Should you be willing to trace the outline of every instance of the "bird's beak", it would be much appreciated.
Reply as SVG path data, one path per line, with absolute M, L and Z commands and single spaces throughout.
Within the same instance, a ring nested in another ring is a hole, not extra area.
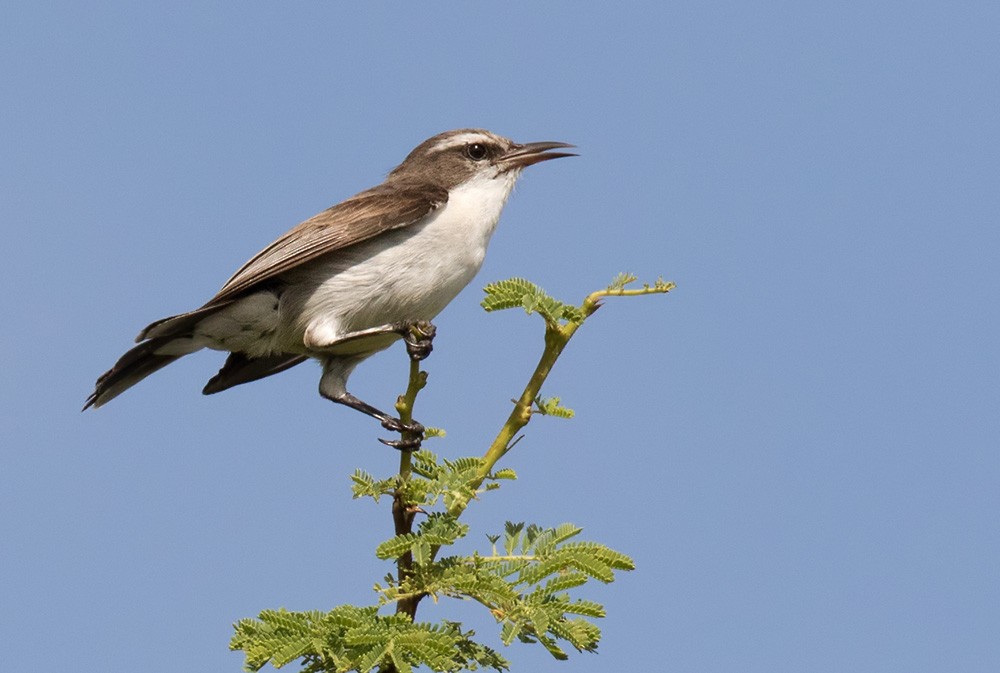
M 522 144 L 514 144 L 507 153 L 500 157 L 499 162 L 504 170 L 520 169 L 546 160 L 564 157 L 578 156 L 574 153 L 560 152 L 549 152 L 549 150 L 564 148 L 574 148 L 574 145 L 560 142 L 545 141 Z

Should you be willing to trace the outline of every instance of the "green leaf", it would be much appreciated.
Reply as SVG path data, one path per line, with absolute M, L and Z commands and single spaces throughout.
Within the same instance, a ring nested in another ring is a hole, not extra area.
M 512 621 L 505 621 L 501 629 L 500 638 L 504 645 L 510 645 L 519 634 L 521 630 L 520 625 Z
M 387 647 L 373 647 L 364 652 L 360 659 L 358 660 L 357 669 L 361 673 L 367 673 L 375 668 L 380 663 L 387 653 Z
M 380 544 L 376 549 L 376 557 L 382 560 L 398 558 L 408 551 L 418 540 L 417 534 L 407 533 L 389 539 Z
M 540 292 L 539 287 L 523 278 L 512 278 L 487 285 L 484 289 L 486 296 L 481 303 L 482 307 L 487 311 L 503 310 L 516 307 L 524 307 L 526 302 L 530 302 Z
M 634 570 L 635 566 L 634 561 L 626 555 L 602 545 L 590 542 L 576 542 L 565 545 L 564 549 L 572 551 L 579 550 L 583 551 L 599 559 L 610 568 L 621 570 Z
M 534 400 L 535 408 L 534 412 L 543 415 L 553 416 L 555 417 L 569 419 L 574 417 L 575 412 L 571 409 L 561 406 L 561 397 L 544 398 L 539 396 Z
M 564 660 L 568 659 L 568 655 L 559 647 L 553 639 L 539 633 L 538 640 L 544 646 L 555 659 L 560 660 Z
M 579 651 L 595 651 L 600 638 L 600 630 L 593 624 L 583 619 L 564 619 L 552 625 L 551 632 L 558 637 L 568 641 Z
M 588 581 L 588 577 L 582 573 L 570 571 L 565 571 L 548 580 L 545 584 L 536 588 L 533 593 L 542 596 L 547 596 L 553 594 L 583 585 Z
M 551 530 L 552 532 L 552 541 L 556 544 L 561 544 L 567 540 L 581 533 L 583 529 L 575 525 L 568 523 L 563 523 Z M 608 549 L 605 547 L 601 546 L 602 549 Z M 594 544 L 592 543 L 584 543 L 587 544 Z
M 444 513 L 432 513 L 418 528 L 418 535 L 431 544 L 438 545 L 450 545 L 467 534 L 470 526 L 459 522 L 455 516 Z
M 627 285 L 633 283 L 638 277 L 629 273 L 619 273 L 612 281 L 606 290 L 611 291 L 619 291 L 624 289 Z
M 521 533 L 524 527 L 524 522 L 514 523 L 508 521 L 505 525 L 505 535 L 504 548 L 507 555 L 512 555 L 517 550 L 520 543 Z
M 369 489 L 373 486 L 375 481 L 373 476 L 359 469 L 352 474 L 351 478 L 357 489 Z
M 606 611 L 603 606 L 595 602 L 580 599 L 574 602 L 565 608 L 564 612 L 568 614 L 577 614 L 597 618 L 602 618 L 606 616 Z
M 558 324 L 562 321 L 567 320 L 580 323 L 585 318 L 580 308 L 556 300 L 535 284 L 522 278 L 512 278 L 487 285 L 484 289 L 486 296 L 480 304 L 487 311 L 503 310 L 520 306 L 529 314 L 536 312 L 543 316 L 550 323 Z
M 427 565 L 430 561 L 431 557 L 431 545 L 427 540 L 421 539 L 414 543 L 411 547 L 412 557 L 413 563 L 419 566 Z
M 412 673 L 413 670 L 409 663 L 393 648 L 389 653 L 390 659 L 397 673 Z
M 612 570 L 607 565 L 598 559 L 580 554 L 569 556 L 568 560 L 571 565 L 578 570 L 605 583 L 609 583 L 613 581 L 614 577 Z

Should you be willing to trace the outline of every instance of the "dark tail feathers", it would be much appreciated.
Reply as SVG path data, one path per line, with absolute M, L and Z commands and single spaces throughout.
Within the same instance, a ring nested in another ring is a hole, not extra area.
M 231 353 L 220 371 L 208 381 L 202 392 L 207 395 L 217 393 L 235 386 L 253 381 L 282 372 L 307 360 L 308 356 L 284 353 L 267 357 L 251 359 L 240 353 Z
M 161 337 L 145 341 L 127 352 L 117 361 L 113 367 L 98 378 L 94 391 L 87 399 L 83 409 L 100 407 L 149 375 L 178 359 L 182 355 L 159 355 L 155 353 L 175 337 Z

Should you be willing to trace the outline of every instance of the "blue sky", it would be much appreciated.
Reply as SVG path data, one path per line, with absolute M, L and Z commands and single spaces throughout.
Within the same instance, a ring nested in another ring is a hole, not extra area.
M 199 306 L 248 257 L 298 221 L 378 181 L 422 139 L 446 129 L 479 125 L 519 140 L 572 141 L 582 156 L 530 168 L 508 205 L 480 276 L 442 315 L 419 417 L 450 432 L 432 448 L 451 456 L 482 452 L 538 357 L 541 321 L 512 312 L 487 315 L 478 306 L 483 284 L 513 275 L 529 277 L 560 298 L 578 300 L 622 270 L 679 284 L 669 297 L 612 301 L 576 336 L 547 385 L 579 414 L 570 422 L 536 418 L 508 462 L 522 477 L 469 512 L 478 533 L 498 531 L 505 519 L 582 525 L 586 535 L 634 556 L 639 569 L 590 595 L 608 606 L 600 655 L 576 655 L 568 667 L 525 645 L 506 649 L 515 671 L 660 669 L 668 671 L 995 671 L 1000 664 L 1000 488 L 1000 311 L 997 303 L 1000 197 L 1000 5 L 994 2 L 476 3 L 341 6 L 335 3 L 41 3 L 6 8 L 0 26 L 0 215 L 7 241 L 1 273 L 5 355 L 0 389 L 0 636 L 4 671 L 33 671 L 40 663 L 105 671 L 240 670 L 241 656 L 226 650 L 232 622 L 266 608 L 321 609 L 374 598 L 369 587 L 387 571 L 371 550 L 392 532 L 386 508 L 350 500 L 348 475 L 357 467 L 387 475 L 396 461 L 370 420 L 318 398 L 313 365 L 209 398 L 198 393 L 223 360 L 213 352 L 184 359 L 95 413 L 78 413 L 94 382 L 150 320 Z M 405 356 L 396 348 L 360 366 L 351 383 L 359 397 L 387 407 L 404 385 Z M 468 605 L 424 605 L 422 618 L 466 618 L 483 636 L 496 631 Z

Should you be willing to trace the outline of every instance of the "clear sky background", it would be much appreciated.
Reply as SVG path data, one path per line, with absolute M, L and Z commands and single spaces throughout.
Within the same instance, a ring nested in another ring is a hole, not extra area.
M 3 228 L 3 372 L 0 378 L 0 669 L 13 673 L 50 667 L 103 672 L 238 671 L 243 656 L 226 650 L 233 622 L 266 608 L 319 609 L 375 599 L 369 587 L 389 570 L 371 550 L 392 532 L 387 507 L 349 499 L 349 475 L 357 466 L 387 476 L 397 463 L 372 420 L 319 398 L 314 364 L 209 398 L 199 391 L 224 358 L 205 352 L 171 366 L 95 413 L 78 412 L 93 383 L 149 321 L 201 305 L 243 261 L 295 223 L 378 181 L 422 139 L 446 129 L 479 125 L 521 141 L 558 140 L 576 143 L 581 156 L 529 168 L 508 205 L 481 273 L 443 314 L 418 417 L 450 433 L 430 447 L 451 457 L 481 452 L 502 422 L 540 352 L 541 320 L 518 313 L 486 314 L 478 307 L 483 284 L 514 275 L 529 277 L 560 298 L 576 301 L 623 270 L 679 284 L 670 296 L 609 301 L 572 342 L 547 387 L 579 413 L 573 421 L 536 418 L 507 462 L 522 477 L 470 511 L 477 548 L 508 519 L 583 525 L 586 535 L 635 556 L 638 570 L 587 594 L 609 607 L 600 652 L 561 665 L 536 646 L 505 648 L 517 671 L 995 671 L 1000 669 L 1000 313 L 997 296 L 1000 237 L 1000 3 L 980 2 L 399 3 L 39 2 L 7 4 L 0 19 L 0 216 Z M 406 358 L 398 346 L 361 366 L 351 383 L 358 396 L 387 408 L 404 385 Z M 494 643 L 496 628 L 470 605 L 424 603 L 421 618 L 463 618 Z

